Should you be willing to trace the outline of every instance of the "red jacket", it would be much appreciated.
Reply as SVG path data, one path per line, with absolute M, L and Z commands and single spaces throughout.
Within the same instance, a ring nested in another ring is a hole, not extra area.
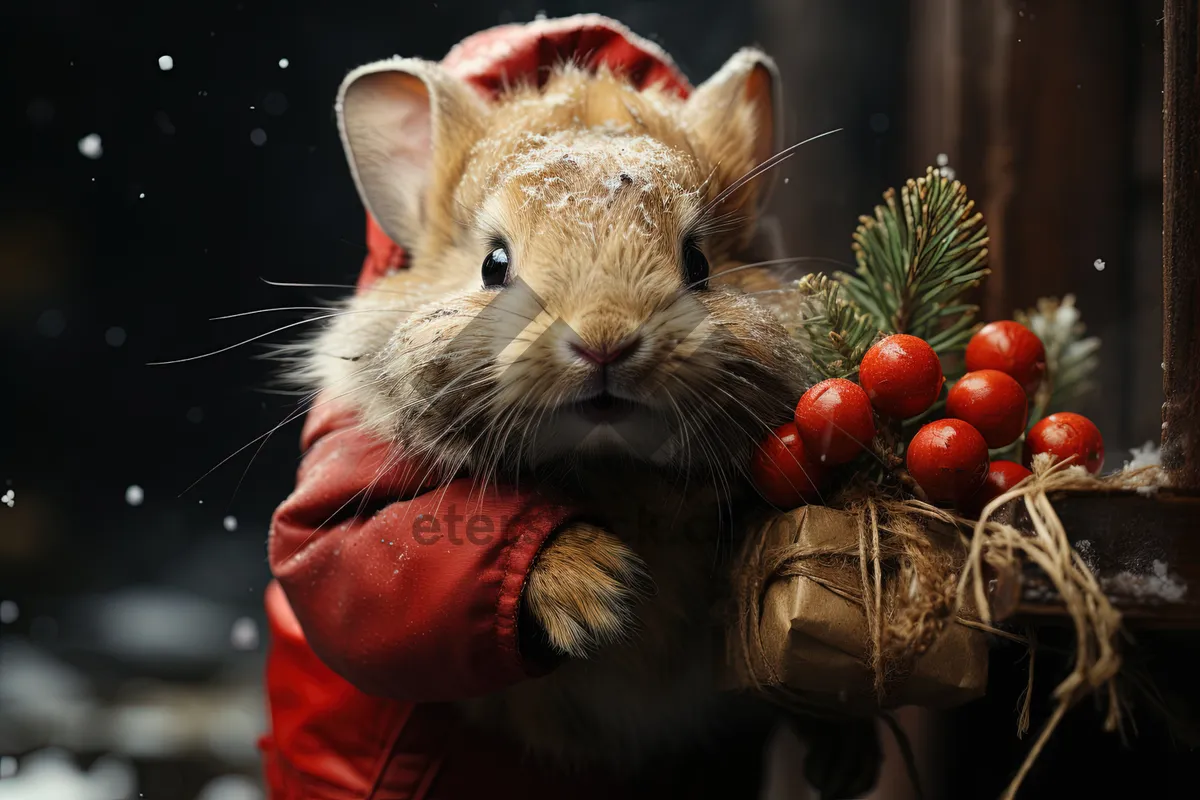
M 535 676 L 545 668 L 523 658 L 517 644 L 517 603 L 534 557 L 549 535 L 571 517 L 572 510 L 529 489 L 493 489 L 483 498 L 472 495 L 470 479 L 435 488 L 419 484 L 420 471 L 402 460 L 389 468 L 389 447 L 358 432 L 352 412 L 321 399 L 310 413 L 302 435 L 303 459 L 294 493 L 275 512 L 268 555 L 275 579 L 265 594 L 271 639 L 266 671 L 271 730 L 261 741 L 271 800 L 550 798 L 731 795 L 716 787 L 736 756 L 709 762 L 710 775 L 690 764 L 666 765 L 634 787 L 606 784 L 599 776 L 560 776 L 526 765 L 510 744 L 465 729 L 448 701 L 484 694 Z M 689 86 L 663 52 L 607 19 L 588 16 L 495 28 L 464 40 L 442 62 L 489 97 L 508 79 L 545 73 L 539 69 L 571 58 L 594 68 L 603 64 L 627 73 L 636 85 L 665 84 L 686 96 Z M 362 289 L 387 270 L 404 267 L 404 253 L 368 219 L 368 255 L 359 284 Z M 492 536 L 466 529 L 464 518 L 482 511 L 500 524 Z M 742 757 L 757 760 L 756 743 Z

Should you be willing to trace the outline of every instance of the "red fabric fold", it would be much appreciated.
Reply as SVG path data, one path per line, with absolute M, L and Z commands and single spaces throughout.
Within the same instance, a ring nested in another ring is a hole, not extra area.
M 303 438 L 311 443 L 300 467 L 296 489 L 274 514 L 268 550 L 272 572 L 283 589 L 312 649 L 333 671 L 367 693 L 422 702 L 457 700 L 494 691 L 539 672 L 521 660 L 517 645 L 517 618 L 521 591 L 535 555 L 548 536 L 568 518 L 571 511 L 528 490 L 493 488 L 480 495 L 469 478 L 431 489 L 420 482 L 427 471 L 396 456 L 387 444 L 361 433 L 351 412 L 318 401 L 319 408 L 310 415 Z

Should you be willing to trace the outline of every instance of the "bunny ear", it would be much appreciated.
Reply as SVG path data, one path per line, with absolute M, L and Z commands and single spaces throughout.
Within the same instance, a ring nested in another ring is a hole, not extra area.
M 773 60 L 757 48 L 744 48 L 736 53 L 711 77 L 697 88 L 686 103 L 688 120 L 708 158 L 719 167 L 721 188 L 729 185 L 779 151 L 782 135 L 781 92 L 778 71 Z M 736 194 L 730 201 L 737 202 L 753 197 L 761 207 L 769 193 L 771 175 L 764 175 Z
M 448 218 L 436 206 L 448 202 L 446 177 L 458 168 L 480 130 L 486 108 L 470 87 L 429 61 L 398 58 L 366 65 L 350 73 L 340 87 L 336 110 L 342 141 L 357 189 L 365 206 L 388 236 L 397 243 L 411 249 L 431 220 Z

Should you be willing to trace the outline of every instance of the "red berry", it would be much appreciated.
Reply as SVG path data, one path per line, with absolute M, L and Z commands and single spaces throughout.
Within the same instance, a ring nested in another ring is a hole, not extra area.
M 1028 414 L 1028 403 L 1025 391 L 1015 379 L 997 370 L 985 369 L 967 373 L 948 392 L 946 407 L 947 415 L 968 422 L 983 435 L 989 448 L 998 448 L 1011 444 L 1024 432 Z
M 1005 320 L 987 324 L 970 339 L 965 354 L 965 365 L 968 371 L 994 369 L 1010 375 L 1028 392 L 1032 393 L 1040 384 L 1045 372 L 1045 350 L 1042 342 L 1033 332 L 1015 321 Z
M 838 378 L 825 380 L 813 386 L 802 396 L 795 410 L 795 424 L 800 433 L 808 456 L 812 461 L 828 465 L 844 464 L 857 456 L 875 435 L 874 415 L 866 393 L 860 386 L 848 380 Z
M 968 423 L 957 419 L 941 419 L 922 426 L 909 445 L 906 460 L 908 471 L 932 502 L 953 502 L 969 498 L 982 484 L 988 472 L 988 449 L 983 436 Z
M 860 365 L 859 379 L 875 409 L 888 416 L 899 419 L 906 419 L 924 412 L 936 401 L 944 382 L 940 361 L 928 343 L 916 336 L 897 334 L 888 337 L 873 345 L 865 354 Z
M 1104 446 L 1101 434 L 1092 421 L 1081 415 L 1069 412 L 1059 412 L 1048 416 L 1033 426 L 1026 437 L 1024 455 L 1025 466 L 1030 467 L 1034 454 L 1049 453 L 1061 461 L 1072 457 L 1071 464 L 1082 466 L 1089 472 L 1096 474 L 1102 469 L 1104 458 Z
M 754 484 L 767 501 L 782 509 L 796 508 L 807 500 L 817 498 L 824 471 L 820 466 L 812 464 L 806 457 L 803 442 L 794 423 L 786 423 L 775 430 L 758 448 L 751 465 L 751 473 Z
M 962 504 L 962 510 L 969 515 L 977 517 L 981 514 L 984 507 L 990 502 L 1008 491 L 1025 478 L 1032 474 L 1028 469 L 1014 462 L 1005 460 L 997 460 L 990 463 L 988 473 L 982 486 L 967 501 Z

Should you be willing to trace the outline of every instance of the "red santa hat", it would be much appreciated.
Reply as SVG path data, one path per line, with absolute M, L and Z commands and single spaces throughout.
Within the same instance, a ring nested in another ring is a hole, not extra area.
M 504 86 L 525 82 L 543 83 L 555 66 L 568 62 L 592 71 L 605 67 L 626 77 L 636 87 L 658 86 L 686 98 L 692 87 L 667 53 L 654 43 L 635 34 L 618 22 L 599 15 L 585 14 L 558 19 L 537 20 L 531 23 L 503 25 L 474 34 L 453 47 L 441 63 L 446 70 L 468 82 L 486 98 L 494 99 Z M 405 251 L 387 236 L 369 213 L 367 219 L 367 255 L 357 284 L 360 292 L 388 272 L 405 267 L 407 262 Z

